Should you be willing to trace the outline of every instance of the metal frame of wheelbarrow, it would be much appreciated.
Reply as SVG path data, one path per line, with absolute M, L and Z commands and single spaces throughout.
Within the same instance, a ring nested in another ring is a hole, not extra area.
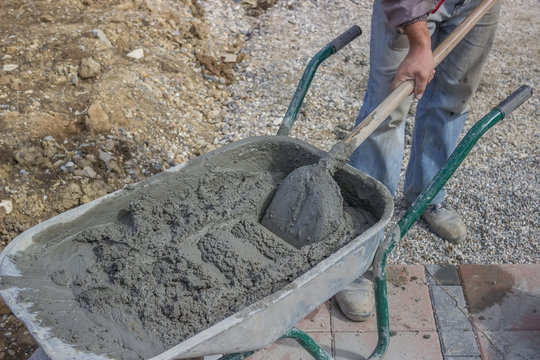
M 523 85 L 494 108 L 470 129 L 429 185 L 419 196 L 404 215 L 390 231 L 379 246 L 373 261 L 374 284 L 375 290 L 378 342 L 369 359 L 382 359 L 389 345 L 390 337 L 390 332 L 386 278 L 386 264 L 387 258 L 398 240 L 404 237 L 407 232 L 420 216 L 428 205 L 443 187 L 483 134 L 528 99 L 532 94 L 532 90 L 529 86 Z M 303 75 L 287 111 L 277 135 L 288 135 L 313 77 L 318 67 L 321 63 L 362 33 L 359 27 L 354 26 L 346 32 L 317 53 L 311 60 Z M 292 328 L 280 338 L 293 338 L 316 360 L 328 360 L 332 357 L 306 333 L 296 328 Z M 219 360 L 239 360 L 247 358 L 257 351 L 250 351 L 241 353 L 225 355 Z

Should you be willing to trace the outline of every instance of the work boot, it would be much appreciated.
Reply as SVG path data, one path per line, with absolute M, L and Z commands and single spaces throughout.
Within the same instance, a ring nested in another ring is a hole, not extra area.
M 349 319 L 353 321 L 364 321 L 370 318 L 374 311 L 375 301 L 374 296 L 373 283 L 369 280 L 363 277 L 360 277 L 351 283 L 343 290 L 337 293 L 335 296 L 337 303 L 343 314 Z
M 443 239 L 456 244 L 465 240 L 466 236 L 466 227 L 460 215 L 447 203 L 443 202 L 444 203 L 429 205 L 422 215 L 423 220 L 425 221 L 432 232 Z

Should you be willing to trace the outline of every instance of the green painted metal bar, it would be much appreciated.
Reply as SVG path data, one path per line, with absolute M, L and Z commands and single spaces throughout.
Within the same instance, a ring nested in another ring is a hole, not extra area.
M 319 360 L 332 360 L 331 356 L 321 347 L 306 333 L 296 328 L 292 328 L 279 338 L 289 338 L 293 339 L 299 343 L 314 359 Z M 242 360 L 246 359 L 257 351 L 253 351 L 249 352 L 225 355 L 218 360 Z
M 288 108 L 281 125 L 276 135 L 287 136 L 296 118 L 312 80 L 320 64 L 329 57 L 334 54 L 334 50 L 332 46 L 328 45 L 321 50 L 311 59 L 306 68 Z
M 296 118 L 312 80 L 320 64 L 332 55 L 336 53 L 348 44 L 362 33 L 361 29 L 356 24 L 328 44 L 314 56 L 311 59 L 303 74 L 287 110 L 281 125 L 276 135 L 288 136 L 292 126 Z
M 296 340 L 305 350 L 309 352 L 312 357 L 317 360 L 332 360 L 331 356 L 308 335 L 304 332 L 296 328 L 292 328 L 280 338 L 290 338 Z
M 375 256 L 373 264 L 378 332 L 378 344 L 368 359 L 382 359 L 389 345 L 390 335 L 386 279 L 386 264 L 387 258 L 397 242 L 403 237 L 433 199 L 443 187 L 483 134 L 525 101 L 532 95 L 532 89 L 527 86 L 522 86 L 481 119 L 470 129 L 430 184 L 418 197 L 406 213 L 391 230 L 379 247 Z

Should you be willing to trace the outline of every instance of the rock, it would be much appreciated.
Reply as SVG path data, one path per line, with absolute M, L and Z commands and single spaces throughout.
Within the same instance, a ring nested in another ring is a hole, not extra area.
M 144 52 L 142 48 L 140 48 L 135 50 L 134 50 L 127 54 L 126 56 L 134 59 L 140 59 L 144 57 Z
M 42 158 L 42 153 L 40 148 L 33 146 L 35 147 L 29 147 L 14 153 L 14 159 L 22 166 L 26 166 L 30 167 L 36 165 L 40 163 Z
M 0 208 L 4 208 L 6 213 L 6 214 L 10 214 L 13 210 L 13 205 L 11 201 L 9 200 L 3 200 L 1 201 L 0 202 Z
M 91 163 L 95 163 L 96 161 L 96 156 L 92 154 L 87 154 L 85 157 L 85 159 Z
M 62 212 L 79 205 L 82 192 L 80 185 L 76 183 L 71 183 L 62 191 L 60 191 L 58 202 L 56 204 L 56 210 Z
M 101 150 L 99 150 L 99 158 L 106 164 L 110 163 L 109 162 L 112 158 L 112 156 L 108 153 Z
M 8 72 L 12 71 L 18 68 L 18 65 L 16 64 L 4 64 L 2 69 L 4 70 L 2 71 Z
M 93 178 L 97 176 L 97 173 L 89 166 L 85 166 L 83 169 L 83 175 L 90 178 Z
M 78 84 L 78 78 L 77 74 L 74 73 L 70 75 L 70 80 L 73 85 L 77 86 Z
M 93 134 L 97 134 L 97 133 L 109 131 L 112 127 L 111 123 L 109 122 L 109 118 L 102 108 L 101 104 L 98 100 L 89 107 L 88 112 L 88 116 L 86 120 L 86 125 Z
M 53 83 L 56 85 L 60 85 L 66 83 L 67 81 L 67 77 L 65 76 L 58 76 L 53 79 Z
M 119 174 L 122 174 L 122 170 L 118 164 L 115 160 L 111 160 L 107 165 L 109 170 L 112 172 Z
M 45 158 L 48 158 L 48 160 L 53 159 L 54 157 L 57 153 L 57 148 L 49 143 L 45 143 L 46 146 L 45 147 L 43 150 L 43 154 Z
M 189 31 L 196 39 L 202 40 L 207 38 L 210 32 L 209 25 L 204 22 L 199 20 L 200 19 L 194 19 L 191 24 L 191 28 L 190 26 Z
M 263 9 L 263 10 L 267 10 L 268 9 L 276 4 L 277 0 L 257 0 L 257 7 Z
M 89 166 L 91 166 L 92 165 L 91 160 L 90 162 L 87 158 L 83 158 L 78 162 L 78 166 L 82 168 Z
M 78 73 L 81 79 L 87 79 L 95 77 L 101 72 L 101 65 L 97 62 L 91 58 L 83 58 L 79 66 Z
M 103 43 L 108 47 L 112 47 L 112 45 L 111 43 L 103 31 L 99 29 L 93 29 L 92 31 L 95 36 Z
M 210 74 L 204 73 L 203 76 L 203 78 L 214 82 L 219 82 L 219 79 L 216 77 Z
M 115 146 L 115 142 L 112 140 L 107 140 L 106 145 L 105 143 L 105 148 L 110 151 L 112 151 L 113 150 Z
M 223 54 L 221 57 L 222 62 L 227 63 L 236 63 L 237 61 L 237 55 L 231 54 Z
M 53 16 L 52 16 L 48 14 L 44 15 L 40 18 L 40 20 L 41 22 L 46 23 L 50 23 L 54 21 L 54 20 Z

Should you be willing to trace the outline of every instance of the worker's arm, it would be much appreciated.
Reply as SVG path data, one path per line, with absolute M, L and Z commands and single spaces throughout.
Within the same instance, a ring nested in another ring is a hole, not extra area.
M 409 52 L 399 66 L 392 84 L 392 90 L 403 81 L 411 79 L 415 81 L 415 85 L 414 94 L 415 98 L 420 99 L 427 85 L 435 73 L 433 57 L 431 47 L 431 38 L 428 30 L 426 21 L 418 21 L 404 27 L 405 32 L 409 41 Z
M 409 40 L 410 48 L 406 57 L 399 67 L 392 85 L 392 89 L 402 82 L 409 79 L 415 80 L 415 85 L 414 94 L 417 99 L 421 97 L 427 85 L 434 75 L 434 67 L 431 49 L 431 41 L 426 20 L 429 13 L 436 10 L 444 0 L 440 0 L 437 4 L 432 0 L 381 0 L 381 6 L 389 24 L 405 32 Z

